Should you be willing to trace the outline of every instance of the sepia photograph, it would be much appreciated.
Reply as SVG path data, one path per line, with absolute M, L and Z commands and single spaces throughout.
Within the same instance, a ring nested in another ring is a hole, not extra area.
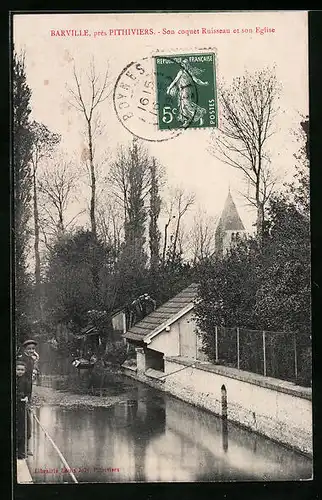
M 305 481 L 313 480 L 311 276 L 308 23 L 308 11 L 211 11 L 207 12 L 59 13 L 11 13 L 12 24 L 10 53 L 11 87 L 13 307 L 14 464 L 17 484 L 122 483 L 157 483 Z

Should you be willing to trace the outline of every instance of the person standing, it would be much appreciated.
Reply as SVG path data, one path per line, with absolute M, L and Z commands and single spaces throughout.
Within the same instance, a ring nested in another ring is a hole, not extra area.
M 26 397 L 28 398 L 28 402 L 30 403 L 32 394 L 32 389 L 33 383 L 36 379 L 39 372 L 39 356 L 36 350 L 37 343 L 34 339 L 29 339 L 22 343 L 23 349 L 22 353 L 17 355 L 17 361 L 21 362 L 25 364 L 26 391 Z M 27 414 L 28 428 L 31 429 L 31 421 L 30 412 L 27 408 Z M 28 438 L 28 455 L 33 455 L 29 445 L 30 433 L 29 431 Z
M 23 350 L 21 354 L 18 354 L 17 358 L 25 363 L 26 369 L 26 376 L 28 387 L 28 393 L 27 395 L 30 402 L 32 392 L 32 386 L 33 382 L 36 378 L 36 377 L 39 372 L 39 356 L 35 349 L 36 349 L 37 343 L 34 339 L 30 339 L 23 342 Z
M 31 430 L 30 419 L 28 418 L 26 406 L 28 402 L 28 398 L 27 394 L 29 389 L 26 374 L 26 364 L 22 361 L 18 359 L 16 362 L 16 451 L 18 460 L 26 458 L 26 439 L 29 440 L 31 436 Z

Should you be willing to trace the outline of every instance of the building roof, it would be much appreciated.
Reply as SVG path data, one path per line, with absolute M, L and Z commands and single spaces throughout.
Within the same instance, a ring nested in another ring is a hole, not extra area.
M 115 309 L 111 314 L 111 316 L 112 318 L 116 316 L 121 313 L 124 313 L 125 311 L 125 307 L 121 307 L 123 308 Z
M 193 308 L 194 301 L 197 297 L 198 285 L 193 283 L 182 291 L 152 312 L 131 328 L 124 335 L 124 337 L 130 340 L 143 341 L 147 336 L 150 338 L 164 329 L 164 328 L 172 323 L 188 311 Z
M 241 219 L 238 213 L 236 206 L 234 202 L 230 191 L 229 191 L 224 207 L 222 214 L 219 221 L 217 229 L 221 231 L 231 230 L 238 231 L 244 231 L 245 228 Z

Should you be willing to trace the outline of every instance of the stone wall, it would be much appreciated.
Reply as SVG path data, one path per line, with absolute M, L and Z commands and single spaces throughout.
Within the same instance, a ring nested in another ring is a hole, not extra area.
M 217 366 L 202 362 L 194 362 L 180 358 L 165 358 L 165 371 L 166 375 L 162 389 L 189 403 L 206 409 L 221 416 L 222 406 L 222 385 L 226 387 L 228 406 L 228 419 L 244 426 L 253 431 L 264 435 L 276 441 L 289 446 L 306 454 L 312 456 L 312 407 L 310 389 L 299 387 L 294 384 L 222 366 Z
M 161 373 L 151 369 L 144 370 L 143 350 L 138 352 L 138 370 L 124 370 L 125 374 L 134 378 L 155 388 L 166 392 L 192 405 L 203 408 L 218 415 L 222 415 L 222 386 L 226 388 L 227 402 L 227 413 L 228 419 L 252 431 L 263 435 L 312 457 L 312 412 L 311 389 L 297 386 L 291 383 L 227 367 L 180 357 L 165 357 L 165 372 Z
M 152 369 L 148 370 L 147 373 L 151 373 L 148 375 L 141 371 L 141 372 L 132 368 L 129 367 L 124 364 L 123 366 L 122 364 L 123 374 L 125 375 L 146 384 L 159 390 L 164 391 L 164 383 L 165 379 L 159 379 L 156 377 L 151 376 Z

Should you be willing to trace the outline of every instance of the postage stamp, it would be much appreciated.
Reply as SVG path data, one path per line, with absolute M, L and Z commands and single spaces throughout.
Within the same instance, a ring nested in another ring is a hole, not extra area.
M 218 123 L 217 92 L 215 62 L 215 53 L 198 53 L 155 57 L 158 119 L 158 125 L 161 130 L 170 130 L 186 128 L 194 128 L 217 127 Z

